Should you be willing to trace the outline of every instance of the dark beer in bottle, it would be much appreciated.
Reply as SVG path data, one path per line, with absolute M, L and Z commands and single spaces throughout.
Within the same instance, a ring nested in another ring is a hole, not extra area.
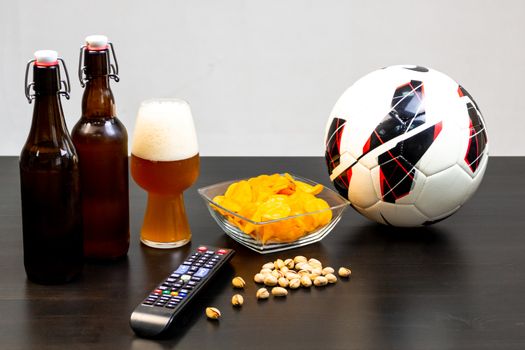
M 118 80 L 118 67 L 112 45 L 108 42 L 107 37 L 100 35 L 86 37 L 86 45 L 81 48 L 79 74 L 81 85 L 85 86 L 82 102 L 82 115 L 72 131 L 72 137 L 79 156 L 80 166 L 83 213 L 84 255 L 88 258 L 101 260 L 118 258 L 126 255 L 129 247 L 129 209 L 127 131 L 117 117 L 114 97 L 110 87 L 110 78 Z M 114 61 L 110 62 L 110 52 Z
M 59 61 L 63 63 L 55 51 L 43 50 L 35 53 L 36 59 L 29 62 L 26 69 L 26 96 L 30 102 L 35 101 L 32 123 L 29 135 L 21 153 L 19 164 L 20 170 L 24 257 L 25 270 L 29 280 L 44 284 L 52 284 L 68 282 L 81 272 L 83 264 L 83 255 L 81 201 L 79 171 L 77 154 L 67 130 L 61 103 L 60 96 L 64 95 L 69 99 L 69 77 L 66 82 L 61 80 Z M 27 84 L 29 70 L 32 64 L 34 83 Z M 67 78 L 67 71 L 64 64 L 63 68 Z

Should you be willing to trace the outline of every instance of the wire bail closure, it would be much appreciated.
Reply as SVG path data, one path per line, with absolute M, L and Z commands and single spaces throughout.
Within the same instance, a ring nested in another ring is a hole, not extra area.
M 58 74 L 60 85 L 59 89 L 58 94 L 63 96 L 69 100 L 70 98 L 70 94 L 71 88 L 69 76 L 67 68 L 65 62 L 62 58 L 57 58 L 58 62 L 61 63 L 66 76 L 66 80 L 61 80 L 60 66 L 58 69 Z M 26 66 L 25 77 L 24 89 L 25 95 L 30 105 L 36 97 L 36 93 L 34 93 L 34 87 L 35 83 L 33 82 L 28 84 L 29 72 L 30 67 L 36 62 L 36 59 L 33 59 L 28 62 Z
M 119 73 L 118 61 L 117 61 L 115 52 L 114 47 L 112 42 L 108 42 L 108 49 L 111 53 L 113 60 L 114 64 L 109 61 L 109 72 L 108 77 L 116 82 L 121 81 L 118 75 Z M 84 88 L 86 85 L 87 78 L 85 77 L 86 73 L 86 67 L 84 64 L 84 52 L 87 48 L 87 45 L 83 45 L 80 49 L 79 61 L 78 72 L 78 77 L 82 88 Z

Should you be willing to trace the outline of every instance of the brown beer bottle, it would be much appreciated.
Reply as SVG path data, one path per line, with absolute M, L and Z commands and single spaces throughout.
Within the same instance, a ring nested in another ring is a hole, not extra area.
M 72 138 L 79 155 L 83 211 L 84 257 L 96 259 L 115 259 L 126 255 L 129 247 L 129 210 L 127 134 L 126 129 L 116 116 L 115 102 L 109 83 L 111 77 L 118 81 L 118 67 L 113 48 L 105 36 L 95 35 L 86 38 L 86 45 L 82 46 L 80 54 L 79 73 L 81 85 L 85 87 L 82 102 L 82 116 L 73 129 Z M 110 48 L 115 64 L 110 64 Z
M 35 102 L 31 128 L 26 142 L 22 150 L 19 162 L 21 189 L 24 259 L 25 268 L 28 279 L 34 282 L 45 284 L 63 283 L 71 280 L 81 272 L 83 264 L 81 201 L 78 160 L 75 149 L 67 130 L 60 99 L 60 94 L 69 99 L 69 80 L 63 60 L 57 57 L 56 51 L 42 50 L 35 53 L 36 59 L 29 62 L 26 68 L 25 93 L 30 103 L 34 98 Z M 67 81 L 61 80 L 60 75 L 59 61 L 62 62 Z M 33 62 L 33 82 L 28 85 L 29 70 Z

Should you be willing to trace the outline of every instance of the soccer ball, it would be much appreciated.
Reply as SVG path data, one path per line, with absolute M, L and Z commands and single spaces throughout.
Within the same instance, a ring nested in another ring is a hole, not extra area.
M 354 208 L 365 217 L 383 224 L 397 226 L 416 226 L 432 224 L 447 218 L 458 210 L 474 194 L 482 179 L 487 165 L 489 147 L 484 121 L 477 104 L 467 91 L 450 77 L 438 71 L 419 66 L 391 66 L 372 72 L 356 82 L 339 98 L 330 115 L 325 132 L 326 158 L 330 178 L 340 194 L 348 198 Z

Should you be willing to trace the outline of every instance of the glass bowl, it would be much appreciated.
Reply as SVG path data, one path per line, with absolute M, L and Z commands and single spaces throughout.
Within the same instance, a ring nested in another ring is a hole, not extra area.
M 228 235 L 236 241 L 245 246 L 259 253 L 270 253 L 295 248 L 317 242 L 323 239 L 335 226 L 341 218 L 343 212 L 349 204 L 347 200 L 334 191 L 324 186 L 323 190 L 315 196 L 324 200 L 328 203 L 329 208 L 320 210 L 268 221 L 254 221 L 239 214 L 231 211 L 213 201 L 214 196 L 223 195 L 231 184 L 243 180 L 233 180 L 208 186 L 198 189 L 198 192 L 204 200 L 212 217 L 224 231 Z M 286 227 L 292 227 L 296 220 L 310 220 L 317 215 L 326 215 L 328 211 L 332 212 L 331 219 L 325 224 L 314 229 L 314 230 L 299 238 L 294 240 L 281 239 L 278 241 L 275 239 L 264 240 L 264 232 L 268 230 L 272 230 L 278 234 L 280 230 L 286 230 Z M 294 175 L 290 175 L 295 179 L 306 183 L 312 186 L 318 185 L 314 181 Z M 250 225 L 250 234 L 245 233 L 237 223 L 241 223 L 244 225 Z

